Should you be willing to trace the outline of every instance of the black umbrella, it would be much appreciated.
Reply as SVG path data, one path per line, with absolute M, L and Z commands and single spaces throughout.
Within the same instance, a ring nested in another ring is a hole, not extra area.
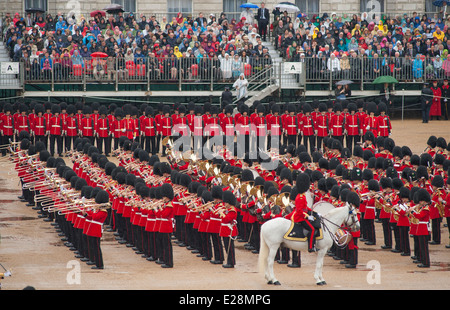
M 41 8 L 29 8 L 25 10 L 25 12 L 30 13 L 45 13 L 45 10 Z
M 104 10 L 110 14 L 116 14 L 120 12 L 124 12 L 123 6 L 118 4 L 111 4 L 107 6 L 102 10 Z

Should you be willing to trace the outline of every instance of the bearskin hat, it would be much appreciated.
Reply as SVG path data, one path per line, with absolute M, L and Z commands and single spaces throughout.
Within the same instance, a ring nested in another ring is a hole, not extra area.
M 431 148 L 435 148 L 437 143 L 437 137 L 433 135 L 429 137 L 427 141 L 427 146 L 428 144 Z
M 338 184 L 337 180 L 335 178 L 329 177 L 325 179 L 325 184 L 328 191 L 330 191 L 333 186 Z
M 299 173 L 296 180 L 296 188 L 299 194 L 302 194 L 309 190 L 311 181 L 309 176 L 305 173 Z
M 228 190 L 224 191 L 223 190 L 222 197 L 223 198 L 221 198 L 224 203 L 227 203 L 234 206 L 236 205 L 236 198 L 232 191 Z
M 360 200 L 361 202 L 359 195 L 355 192 L 351 191 L 347 194 L 346 199 L 347 203 L 354 206 L 355 208 L 359 208 L 360 204 Z
M 409 188 L 408 188 L 404 186 L 403 186 L 399 189 L 399 194 L 397 195 L 401 198 L 408 198 L 408 200 L 410 196 L 410 192 Z
M 373 171 L 369 169 L 364 169 L 362 172 L 362 179 L 368 181 L 372 179 L 373 179 L 374 175 L 373 176 Z
M 382 189 L 391 188 L 393 188 L 392 179 L 387 177 L 382 177 L 379 182 Z
M 396 177 L 398 178 L 393 178 L 392 181 L 393 189 L 398 190 L 402 187 L 404 186 L 404 185 L 403 181 L 400 178 Z
M 161 190 L 161 192 L 162 196 L 168 198 L 169 200 L 173 200 L 174 196 L 173 186 L 168 183 L 164 183 L 164 184 L 160 186 Z
M 368 190 L 371 191 L 378 192 L 380 190 L 380 186 L 378 181 L 376 179 L 372 179 L 368 181 Z
M 426 166 L 419 166 L 416 171 L 417 179 L 425 178 L 427 181 L 429 177 L 428 171 Z
M 426 189 L 422 188 L 419 188 L 415 193 L 413 199 L 414 203 L 418 204 L 419 202 L 423 201 L 429 203 L 431 202 L 431 197 L 429 193 Z
M 442 176 L 440 175 L 435 175 L 432 180 L 431 182 L 432 186 L 434 186 L 438 188 L 442 188 L 444 185 L 444 180 Z

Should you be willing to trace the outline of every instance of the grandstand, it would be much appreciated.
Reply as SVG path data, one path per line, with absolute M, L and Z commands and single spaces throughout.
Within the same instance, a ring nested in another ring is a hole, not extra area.
M 222 92 L 227 87 L 233 88 L 234 82 L 242 72 L 248 81 L 247 105 L 256 100 L 263 102 L 271 100 L 286 102 L 317 99 L 322 100 L 336 97 L 336 82 L 347 81 L 353 98 L 382 98 L 384 93 L 383 87 L 373 83 L 377 77 L 388 75 L 397 79 L 398 83 L 390 85 L 397 109 L 403 109 L 406 105 L 418 110 L 417 101 L 424 83 L 436 79 L 440 81 L 450 75 L 450 56 L 447 57 L 450 40 L 449 18 L 437 8 L 426 2 L 408 2 L 406 7 L 400 0 L 381 6 L 379 12 L 366 12 L 366 0 L 357 4 L 350 1 L 335 6 L 333 1 L 311 1 L 307 7 L 302 0 L 294 2 L 301 11 L 275 10 L 277 2 L 266 2 L 270 17 L 267 40 L 262 40 L 255 7 L 250 15 L 238 6 L 243 2 L 234 1 L 231 7 L 227 1 L 211 4 L 212 13 L 198 11 L 201 4 L 179 8 L 171 2 L 155 4 L 152 9 L 138 1 L 119 1 L 123 6 L 121 12 L 101 11 L 110 1 L 97 1 L 96 5 L 81 3 L 78 10 L 69 10 L 50 1 L 34 1 L 44 8 L 31 10 L 26 6 L 30 1 L 19 4 L 14 1 L 1 12 L 2 40 L 0 47 L 0 61 L 18 63 L 18 73 L 0 72 L 0 89 L 3 99 L 22 97 L 28 99 L 58 100 L 63 97 L 66 102 L 82 100 L 156 102 L 209 102 L 219 105 Z M 359 7 L 364 13 L 352 10 Z M 249 16 L 249 21 L 241 16 Z

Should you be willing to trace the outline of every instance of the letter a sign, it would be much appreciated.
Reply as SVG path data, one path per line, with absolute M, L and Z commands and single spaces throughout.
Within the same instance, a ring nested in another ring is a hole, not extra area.
M 284 65 L 284 73 L 289 74 L 301 74 L 302 72 L 302 63 L 296 62 L 285 62 Z
M 19 74 L 19 62 L 2 62 L 0 68 L 1 68 L 0 71 L 1 74 Z

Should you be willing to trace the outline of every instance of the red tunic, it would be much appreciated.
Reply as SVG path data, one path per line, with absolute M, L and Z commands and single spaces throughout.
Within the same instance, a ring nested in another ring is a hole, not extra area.
M 347 135 L 351 136 L 355 136 L 359 135 L 360 129 L 359 123 L 360 119 L 359 118 L 356 114 L 352 115 L 351 114 L 347 114 L 345 118 L 345 128 L 347 132 Z
M 330 127 L 331 135 L 334 136 L 342 136 L 344 132 L 344 115 L 342 114 L 336 115 L 338 114 L 332 114 L 330 121 Z
M 432 104 L 430 110 L 430 116 L 440 116 L 442 115 L 441 110 L 441 100 L 442 92 L 440 87 L 436 87 L 431 86 L 430 89 L 432 90 L 433 94 Z

